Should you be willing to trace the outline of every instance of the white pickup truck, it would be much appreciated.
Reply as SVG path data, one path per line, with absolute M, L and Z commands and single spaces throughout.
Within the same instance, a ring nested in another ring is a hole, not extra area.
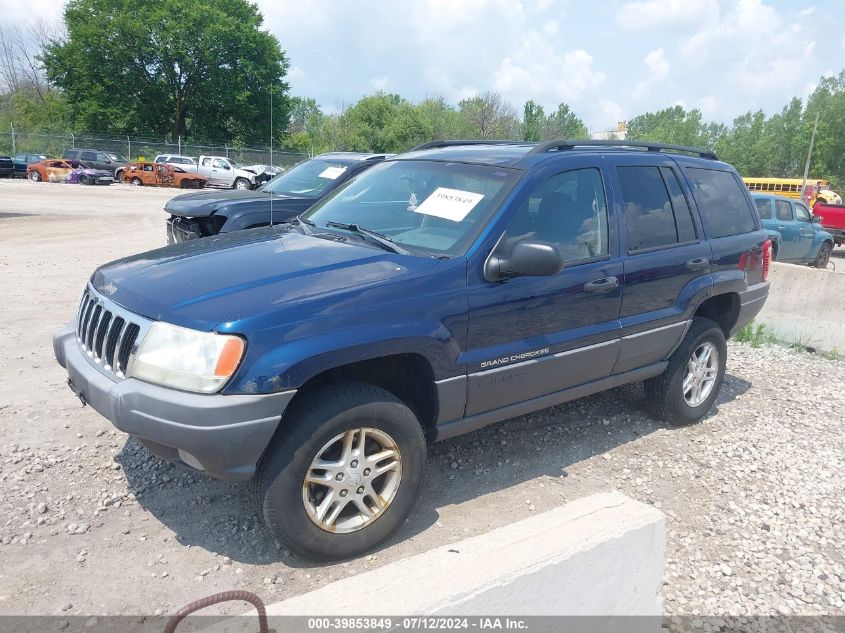
M 165 154 L 156 156 L 154 162 L 172 164 L 187 172 L 195 173 L 208 179 L 207 185 L 211 187 L 223 187 L 244 190 L 254 189 L 260 183 L 257 179 L 261 172 L 250 166 L 244 167 L 224 156 L 200 156 L 198 161 L 186 156 Z

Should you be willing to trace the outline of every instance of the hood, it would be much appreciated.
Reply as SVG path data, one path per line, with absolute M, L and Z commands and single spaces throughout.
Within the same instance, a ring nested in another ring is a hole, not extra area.
M 209 190 L 201 192 L 181 195 L 173 198 L 165 204 L 164 210 L 172 215 L 186 217 L 207 217 L 224 209 L 232 209 L 245 210 L 250 207 L 263 208 L 269 205 L 271 195 L 260 191 L 244 190 Z M 302 206 L 302 201 L 311 199 L 291 196 L 272 195 L 273 205 L 279 205 L 280 211 L 286 205 Z
M 209 330 L 220 324 L 268 311 L 280 311 L 303 302 L 338 301 L 338 296 L 354 290 L 401 277 L 435 265 L 437 260 L 425 257 L 402 256 L 355 243 L 330 240 L 276 227 L 269 227 L 194 240 L 122 259 L 102 266 L 92 275 L 92 285 L 100 292 L 109 285 L 110 298 L 128 310 L 154 320 L 161 320 L 191 328 Z

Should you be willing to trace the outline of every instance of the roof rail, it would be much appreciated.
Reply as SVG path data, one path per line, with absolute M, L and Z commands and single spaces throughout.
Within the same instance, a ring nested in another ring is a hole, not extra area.
M 429 149 L 442 148 L 454 146 L 473 145 L 525 145 L 526 143 L 522 141 L 498 139 L 496 140 L 486 140 L 482 139 L 466 140 L 451 139 L 447 140 L 435 140 L 423 143 L 412 148 L 409 152 L 418 151 Z
M 602 147 L 639 148 L 651 152 L 661 152 L 665 151 L 692 154 L 709 159 L 718 160 L 715 153 L 708 150 L 686 146 L 653 142 L 614 140 L 554 140 L 537 144 L 530 150 L 529 154 L 545 153 L 554 150 L 558 151 L 569 150 L 584 147 Z

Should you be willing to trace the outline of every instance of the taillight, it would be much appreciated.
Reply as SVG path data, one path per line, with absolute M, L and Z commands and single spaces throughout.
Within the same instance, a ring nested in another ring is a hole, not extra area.
M 763 260 L 762 265 L 762 281 L 766 281 L 768 276 L 771 258 L 772 240 L 767 240 L 763 242 L 762 251 Z

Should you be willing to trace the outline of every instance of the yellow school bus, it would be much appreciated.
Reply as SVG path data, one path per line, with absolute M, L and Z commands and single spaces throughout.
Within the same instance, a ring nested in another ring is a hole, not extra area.
M 806 192 L 802 192 L 803 179 L 799 178 L 743 177 L 743 180 L 750 191 L 755 192 L 774 194 L 802 200 L 811 204 L 818 198 L 832 204 L 841 204 L 841 198 L 837 193 L 830 189 L 830 182 L 826 180 L 808 178 Z

